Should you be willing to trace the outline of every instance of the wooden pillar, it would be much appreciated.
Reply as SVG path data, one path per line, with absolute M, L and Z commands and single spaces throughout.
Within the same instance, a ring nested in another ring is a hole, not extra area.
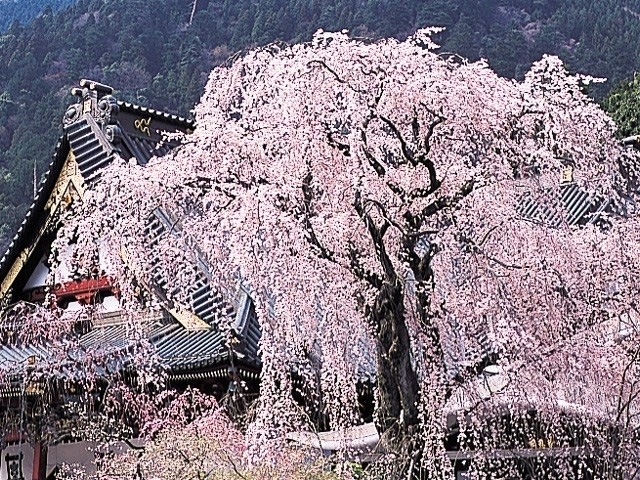
M 33 461 L 32 480 L 46 480 L 46 474 L 48 454 L 48 450 L 47 445 L 40 441 L 34 444 Z

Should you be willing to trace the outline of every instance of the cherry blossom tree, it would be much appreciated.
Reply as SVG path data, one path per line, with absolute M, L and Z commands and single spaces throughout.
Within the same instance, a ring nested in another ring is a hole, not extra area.
M 139 322 L 130 322 L 128 337 L 119 348 L 109 345 L 88 346 L 82 343 L 80 334 L 86 329 L 92 315 L 96 318 L 99 314 L 89 309 L 65 312 L 53 305 L 19 302 L 4 310 L 0 318 L 0 332 L 5 350 L 0 367 L 0 384 L 5 388 L 20 389 L 19 406 L 10 400 L 6 402 L 2 426 L 5 432 L 15 431 L 31 441 L 44 441 L 80 438 L 103 441 L 116 441 L 133 437 L 152 419 L 157 417 L 157 410 L 162 408 L 163 396 L 153 399 L 148 395 L 149 388 L 162 389 L 163 379 L 154 360 L 155 353 L 140 328 Z M 124 364 L 131 373 L 128 379 Z
M 127 480 L 133 478 L 152 480 L 170 480 L 178 478 L 189 480 L 307 480 L 335 480 L 352 477 L 332 472 L 318 455 L 310 456 L 310 452 L 291 446 L 282 450 L 278 455 L 259 465 L 249 466 L 242 460 L 246 449 L 245 438 L 214 399 L 191 388 L 167 401 L 164 408 L 158 411 L 154 420 L 147 425 L 144 434 L 145 444 L 122 452 L 114 452 L 112 447 L 107 444 L 98 449 L 99 460 L 94 472 L 89 473 L 85 467 L 78 465 L 62 465 L 56 478 L 67 480 Z
M 181 259 L 195 255 L 209 265 L 218 289 L 234 299 L 239 285 L 249 291 L 263 330 L 261 394 L 257 413 L 248 434 L 254 445 L 303 425 L 304 419 L 291 394 L 295 377 L 315 386 L 322 410 L 336 429 L 358 422 L 357 383 L 368 372 L 376 377 L 376 423 L 387 449 L 406 461 L 405 471 L 419 468 L 437 478 L 451 469 L 442 452 L 447 413 L 463 412 L 478 420 L 490 417 L 485 411 L 538 412 L 552 425 L 562 415 L 575 414 L 591 425 L 618 425 L 620 411 L 635 412 L 638 394 L 628 391 L 630 370 L 637 368 L 632 346 L 640 260 L 635 203 L 637 155 L 616 143 L 613 122 L 582 92 L 590 77 L 568 75 L 558 58 L 545 57 L 519 82 L 498 77 L 484 62 L 467 63 L 437 55 L 429 29 L 405 40 L 359 41 L 343 33 L 318 32 L 310 43 L 292 46 L 271 45 L 251 51 L 213 70 L 200 104 L 196 107 L 197 129 L 170 158 L 153 159 L 146 167 L 120 162 L 104 173 L 101 184 L 88 194 L 76 233 L 89 249 L 98 237 L 115 251 L 126 250 L 129 267 L 140 275 L 159 261 L 180 286 L 188 286 L 193 276 Z M 487 337 L 502 380 L 501 395 L 479 395 L 471 386 L 489 358 L 481 353 L 480 337 Z M 157 207 L 172 214 L 179 235 L 167 235 L 154 249 L 145 244 L 144 225 Z M 588 208 L 577 217 L 560 195 L 569 183 L 577 188 Z M 631 336 L 621 336 L 614 327 L 627 318 Z M 525 200 L 538 206 L 535 215 L 521 209 Z

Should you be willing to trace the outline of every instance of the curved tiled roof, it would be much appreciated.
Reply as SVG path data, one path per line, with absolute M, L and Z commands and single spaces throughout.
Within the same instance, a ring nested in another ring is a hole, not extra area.
M 124 113 L 141 113 L 163 121 L 163 125 L 174 131 L 185 131 L 194 127 L 193 121 L 181 117 L 125 102 L 114 101 L 118 106 L 111 115 L 108 126 L 96 105 L 100 99 L 99 93 L 103 94 L 112 92 L 112 88 L 86 80 L 81 80 L 80 84 L 85 90 L 73 89 L 72 92 L 78 95 L 84 94 L 88 101 L 93 101 L 93 107 L 84 112 L 79 104 L 69 108 L 75 116 L 65 115 L 63 132 L 54 151 L 53 158 L 22 223 L 12 242 L 0 261 L 0 279 L 5 277 L 14 260 L 31 241 L 44 222 L 41 213 L 52 193 L 70 149 L 73 152 L 85 182 L 90 183 L 99 176 L 100 169 L 108 165 L 117 153 L 125 159 L 134 158 L 141 164 L 146 164 L 151 156 L 162 156 L 175 147 L 175 143 L 161 142 L 159 136 L 144 138 L 144 134 L 136 135 L 131 133 L 131 128 L 121 125 L 118 116 L 120 107 Z M 117 140 L 109 141 L 107 127 L 116 127 L 119 134 Z
M 65 115 L 63 134 L 56 147 L 53 159 L 22 225 L 0 263 L 0 279 L 4 279 L 20 254 L 33 243 L 47 220 L 45 205 L 53 193 L 68 155 L 72 151 L 85 184 L 90 186 L 100 175 L 101 170 L 116 158 L 134 159 L 143 166 L 153 156 L 162 157 L 178 144 L 174 141 L 165 141 L 162 136 L 163 131 L 188 133 L 194 126 L 193 120 L 114 99 L 110 87 L 83 79 L 79 88 L 71 92 L 81 97 L 80 102 L 70 107 Z M 249 297 L 245 295 L 232 305 L 226 301 L 214 290 L 207 267 L 199 260 L 198 267 L 200 274 L 191 294 L 191 310 L 208 324 L 210 328 L 190 331 L 174 320 L 157 324 L 150 323 L 144 327 L 144 335 L 156 348 L 161 363 L 176 375 L 183 376 L 229 362 L 232 353 L 235 361 L 253 371 L 260 366 L 258 347 L 261 331 Z M 82 345 L 126 350 L 131 344 L 126 324 L 98 325 L 81 338 Z M 31 355 L 29 347 L 13 347 L 4 344 L 0 349 L 0 371 L 4 369 L 3 362 L 17 368 Z M 216 326 L 220 318 L 232 316 L 232 330 L 225 334 Z M 160 288 L 168 282 L 159 271 L 156 280 Z M 161 222 L 156 222 L 160 233 L 166 230 Z M 234 336 L 233 348 L 229 348 L 229 339 Z
M 248 368 L 259 368 L 260 364 L 257 347 L 257 342 L 253 345 L 249 343 L 230 345 L 229 340 L 233 334 L 224 332 L 215 327 L 207 330 L 188 331 L 178 323 L 169 321 L 165 316 L 164 320 L 148 322 L 142 326 L 143 337 L 155 347 L 159 362 L 173 374 L 177 374 L 206 369 L 228 362 L 232 353 L 236 362 Z M 125 349 L 135 343 L 131 338 L 129 325 L 125 323 L 117 323 L 100 327 L 96 327 L 81 338 L 80 343 L 87 348 L 105 348 L 117 350 Z M 253 318 L 246 321 L 257 325 L 257 321 Z
M 523 194 L 516 206 L 516 211 L 524 218 L 542 223 L 554 227 L 558 227 L 565 222 L 569 225 L 579 225 L 594 224 L 602 219 L 602 215 L 611 204 L 609 199 L 592 195 L 587 192 L 576 183 L 572 182 L 560 186 L 560 196 L 556 199 L 555 192 L 551 194 L 551 198 L 539 199 L 530 194 Z
M 52 192 L 66 158 L 69 148 L 67 135 L 63 135 L 58 141 L 52 161 L 40 184 L 33 201 L 11 243 L 0 260 L 0 279 L 5 278 L 14 261 L 25 247 L 25 243 L 33 239 L 44 222 L 45 219 L 35 213 L 44 211 L 44 208 Z
M 150 115 L 155 118 L 169 121 L 186 129 L 194 129 L 195 123 L 192 119 L 188 119 L 184 117 L 160 111 L 128 102 L 117 101 L 117 104 L 121 110 L 128 111 L 145 115 Z

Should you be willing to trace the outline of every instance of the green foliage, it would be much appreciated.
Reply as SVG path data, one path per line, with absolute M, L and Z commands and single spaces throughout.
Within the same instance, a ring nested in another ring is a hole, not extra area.
M 34 161 L 40 174 L 46 170 L 60 129 L 60 118 L 71 100 L 65 92 L 81 78 L 90 78 L 115 86 L 119 98 L 187 114 L 199 97 L 210 70 L 233 52 L 277 40 L 296 42 L 307 40 L 319 28 L 330 30 L 349 29 L 355 36 L 405 36 L 422 26 L 435 25 L 448 27 L 437 39 L 443 50 L 472 59 L 487 58 L 491 66 L 502 75 L 521 78 L 530 64 L 544 53 L 558 54 L 572 70 L 609 78 L 609 82 L 591 92 L 601 98 L 611 86 L 640 70 L 640 0 L 447 0 L 197 0 L 196 11 L 191 23 L 192 0 L 77 0 L 38 0 L 28 1 L 0 0 L 0 79 L 0 171 L 12 172 L 9 176 L 0 175 L 0 225 L 8 225 L 3 231 L 14 231 L 31 201 Z
M 640 73 L 635 73 L 632 80 L 620 84 L 616 87 L 603 99 L 602 104 L 603 107 L 616 123 L 618 127 L 618 134 L 621 138 L 640 134 Z
M 55 11 L 59 10 L 73 3 L 73 0 L 31 0 L 27 1 L 21 0 L 0 0 L 0 32 L 4 31 L 8 27 L 14 22 L 24 23 L 28 22 L 40 14 L 48 15 Z

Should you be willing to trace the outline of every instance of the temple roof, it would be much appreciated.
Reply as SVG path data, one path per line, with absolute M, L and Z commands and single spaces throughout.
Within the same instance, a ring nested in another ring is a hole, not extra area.
M 546 198 L 536 198 L 530 194 L 526 194 L 521 197 L 516 206 L 516 210 L 523 218 L 542 223 L 557 228 L 565 222 L 570 226 L 579 225 L 596 224 L 602 220 L 602 216 L 610 206 L 610 199 L 590 194 L 574 182 L 570 181 L 560 185 L 559 198 L 556 192 Z
M 192 120 L 125 102 L 118 101 L 111 95 L 114 91 L 111 87 L 87 80 L 80 80 L 80 88 L 72 88 L 72 93 L 78 97 L 78 102 L 67 109 L 63 119 L 63 133 L 55 149 L 52 161 L 40 184 L 35 197 L 19 229 L 0 262 L 0 279 L 5 279 L 17 258 L 37 239 L 47 220 L 46 207 L 62 174 L 70 152 L 74 156 L 84 183 L 88 187 L 99 177 L 101 169 L 111 163 L 118 156 L 126 160 L 134 158 L 142 166 L 153 156 L 160 157 L 177 146 L 177 141 L 163 141 L 164 133 L 188 133 L 195 127 Z M 51 225 L 49 229 L 53 231 L 57 225 Z M 2 290 L 0 296 L 4 296 L 6 291 Z M 49 211 L 49 216 L 57 214 Z
M 67 109 L 63 119 L 63 131 L 48 169 L 21 226 L 0 262 L 0 297 L 5 306 L 19 299 L 31 274 L 46 255 L 60 225 L 60 213 L 69 204 L 83 194 L 100 177 L 102 169 L 116 159 L 133 160 L 144 166 L 151 157 L 161 157 L 180 144 L 176 139 L 166 139 L 166 134 L 189 134 L 194 127 L 193 121 L 178 116 L 118 100 L 113 95 L 113 88 L 96 82 L 81 79 L 79 88 L 71 89 L 79 100 Z M 259 368 L 258 343 L 261 333 L 250 299 L 242 290 L 236 299 L 225 299 L 215 290 L 209 270 L 204 262 L 197 261 L 198 278 L 188 295 L 191 299 L 189 319 L 170 303 L 161 303 L 168 312 L 160 324 L 151 323 L 145 330 L 148 340 L 156 347 L 159 358 L 172 375 L 185 379 L 190 375 L 210 375 L 216 365 L 225 371 L 232 355 L 235 363 L 255 372 Z M 107 346 L 115 350 L 126 347 L 126 327 L 123 322 L 101 323 L 81 338 L 84 347 Z M 33 354 L 30 347 L 0 346 L 0 372 L 9 373 Z M 169 213 L 158 210 L 149 221 L 155 235 L 171 235 L 162 222 Z M 153 292 L 161 294 L 171 283 L 161 270 L 153 270 Z M 230 319 L 231 330 L 219 327 L 220 318 Z M 46 358 L 46 348 L 37 354 Z M 231 347 L 230 338 L 235 338 Z
M 237 335 L 242 338 L 239 347 L 232 348 L 229 344 L 229 334 L 217 328 L 188 330 L 179 323 L 172 320 L 165 315 L 163 319 L 151 319 L 144 327 L 146 339 L 155 347 L 160 364 L 170 372 L 170 376 L 175 379 L 186 379 L 200 372 L 210 372 L 218 368 L 223 369 L 219 372 L 226 376 L 227 368 L 232 354 L 241 366 L 246 368 L 242 373 L 247 375 L 258 370 L 261 364 L 258 352 L 258 342 L 261 333 L 258 325 L 250 310 L 250 306 L 242 304 L 238 310 L 238 320 L 242 325 Z M 131 343 L 128 324 L 120 322 L 115 322 L 97 327 L 81 337 L 80 344 L 85 348 L 104 348 L 116 350 L 125 350 Z M 245 297 L 244 302 L 249 303 L 249 298 Z

